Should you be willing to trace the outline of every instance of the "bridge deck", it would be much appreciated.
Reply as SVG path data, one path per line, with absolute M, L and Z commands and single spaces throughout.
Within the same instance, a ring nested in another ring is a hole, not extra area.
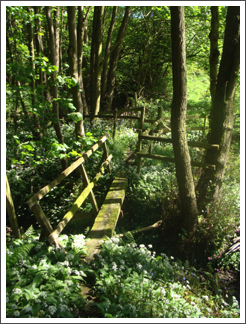
M 87 249 L 88 253 L 87 260 L 93 259 L 94 255 L 99 252 L 100 246 L 99 241 L 103 239 L 104 236 L 111 237 L 113 236 L 113 233 L 116 226 L 121 209 L 125 196 L 128 183 L 128 180 L 124 172 L 118 172 L 115 178 L 112 183 L 108 193 L 102 206 L 96 218 L 93 226 L 91 230 L 88 235 L 89 241 L 86 242 Z

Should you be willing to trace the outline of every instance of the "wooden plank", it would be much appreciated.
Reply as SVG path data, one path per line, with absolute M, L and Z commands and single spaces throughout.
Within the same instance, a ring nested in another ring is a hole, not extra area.
M 139 120 L 140 120 L 140 117 L 134 116 L 118 116 L 118 119 L 129 119 L 134 120 L 132 119 Z
M 90 193 L 95 184 L 98 180 L 102 174 L 104 172 L 105 168 L 112 158 L 112 153 L 105 162 L 101 168 L 101 171 L 96 175 L 92 181 L 82 192 L 60 222 L 59 223 L 54 231 L 49 235 L 48 240 L 51 244 L 53 244 L 61 232 L 65 227 L 67 224 L 73 217 L 83 203 Z
M 77 160 L 73 163 L 66 169 L 54 180 L 50 183 L 41 189 L 33 196 L 26 202 L 29 206 L 30 209 L 36 202 L 41 200 L 48 192 L 56 186 L 66 177 L 71 173 L 82 163 L 94 152 L 98 149 L 101 144 L 106 141 L 107 137 L 107 135 L 101 138 L 92 148 L 85 153 L 84 153 L 82 157 Z
M 95 256 L 93 255 L 99 252 L 100 246 L 99 241 L 103 239 L 106 236 L 112 238 L 115 227 L 117 223 L 118 219 L 125 196 L 128 183 L 128 180 L 125 172 L 118 172 L 114 180 L 111 185 L 110 189 L 102 206 L 91 230 L 88 235 L 89 240 L 85 244 L 87 247 L 88 254 L 87 259 L 90 260 Z
M 139 157 L 146 158 L 155 159 L 164 161 L 168 162 L 172 162 L 175 163 L 175 158 L 171 157 L 162 156 L 162 155 L 153 154 L 149 154 L 141 152 L 137 152 L 137 154 Z M 214 165 L 204 163 L 193 161 L 191 161 L 191 165 L 193 166 L 202 167 L 207 167 L 207 168 L 215 170 L 216 168 L 216 166 Z
M 161 226 L 163 222 L 164 221 L 160 220 L 159 221 L 149 226 L 135 230 L 130 231 L 120 234 L 115 235 L 114 237 L 122 237 L 128 235 L 129 233 L 133 234 L 131 235 L 141 232 L 150 230 L 155 229 Z
M 138 107 L 140 108 L 132 108 L 134 109 L 130 108 L 129 108 L 118 110 L 118 114 L 120 114 L 126 112 L 138 112 L 142 110 L 142 107 Z
M 197 147 L 203 148 L 206 149 L 214 149 L 219 150 L 219 146 L 218 144 L 214 144 L 199 142 L 192 141 L 188 141 L 188 146 Z
M 162 118 L 161 118 L 157 120 L 156 120 L 150 127 L 143 132 L 143 135 L 147 135 L 150 131 L 151 130 L 158 125 L 159 125 L 160 122 L 161 124 Z
M 219 145 L 217 144 L 204 143 L 202 142 L 188 141 L 188 146 L 194 147 L 198 147 L 206 149 L 214 149 L 218 150 L 219 149 Z M 158 136 L 148 135 L 140 135 L 141 139 L 153 140 L 168 143 L 172 143 L 172 139 L 164 138 Z
M 6 207 L 10 223 L 13 234 L 15 238 L 17 238 L 21 239 L 20 229 L 19 229 L 18 225 L 17 218 L 12 197 L 8 180 L 7 175 L 6 176 Z
M 203 114 L 199 114 L 201 115 L 186 115 L 186 119 L 192 119 L 203 118 L 206 116 Z

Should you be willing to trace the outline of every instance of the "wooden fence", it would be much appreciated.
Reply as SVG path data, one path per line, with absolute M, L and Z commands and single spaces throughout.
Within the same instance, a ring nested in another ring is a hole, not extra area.
M 92 205 L 93 210 L 95 218 L 99 210 L 97 204 L 92 188 L 96 185 L 95 184 L 106 169 L 111 173 L 110 162 L 112 155 L 108 155 L 106 143 L 107 136 L 103 136 L 102 138 L 85 153 L 60 174 L 57 178 L 37 192 L 37 193 L 28 200 L 27 203 L 34 214 L 41 227 L 42 234 L 47 237 L 49 243 L 57 246 L 61 246 L 58 237 L 61 232 L 67 224 L 75 215 L 78 210 L 88 196 Z M 78 168 L 82 176 L 83 183 L 86 186 L 69 210 L 62 219 L 59 223 L 55 229 L 53 229 L 48 218 L 44 213 L 39 203 L 39 201 L 65 178 L 70 174 L 77 169 Z M 101 145 L 103 148 L 103 155 L 101 160 L 99 164 L 100 169 L 99 171 L 91 182 L 89 180 L 85 169 L 83 165 L 87 158 L 93 154 Z
M 141 158 L 148 158 L 160 160 L 170 162 L 175 162 L 175 158 L 171 157 L 163 156 L 155 154 L 152 154 L 153 141 L 165 143 L 173 143 L 172 139 L 168 138 L 164 138 L 159 135 L 170 133 L 171 131 L 170 125 L 166 125 L 168 120 L 170 123 L 170 117 L 162 117 L 160 110 L 158 114 L 158 119 L 152 123 L 150 127 L 143 131 L 141 128 L 139 131 L 139 136 L 137 158 L 137 172 L 140 176 L 141 164 Z M 204 125 L 201 127 L 188 127 L 185 129 L 189 131 L 198 130 L 202 130 L 204 136 L 206 129 L 206 124 L 207 116 L 203 114 L 200 115 L 187 115 L 185 119 L 197 119 L 202 118 L 204 121 Z M 188 141 L 188 146 L 197 147 L 207 149 L 219 149 L 219 145 L 192 141 Z M 205 167 L 215 169 L 215 165 L 207 164 L 200 162 L 195 161 L 191 161 L 191 166 L 201 167 Z M 150 141 L 144 149 L 142 148 L 143 144 L 143 140 L 148 140 Z M 143 120 L 140 120 L 140 124 L 143 125 L 145 124 L 144 118 L 145 114 L 143 110 L 142 116 Z M 156 136 L 152 134 L 155 132 Z M 158 128 L 155 131 L 154 128 Z

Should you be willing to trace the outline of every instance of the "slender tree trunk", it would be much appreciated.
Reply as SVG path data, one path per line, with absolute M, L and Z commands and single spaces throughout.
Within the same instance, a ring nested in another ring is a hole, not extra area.
M 108 34 L 105 52 L 103 66 L 102 76 L 101 81 L 102 86 L 101 102 L 104 103 L 104 98 L 107 86 L 107 78 L 108 64 L 108 60 L 110 55 L 110 51 L 111 41 L 113 31 L 116 18 L 117 6 L 114 6 L 113 9 L 111 21 L 109 29 Z
M 34 42 L 34 37 L 33 28 L 31 23 L 30 21 L 27 25 L 28 33 L 28 40 L 29 40 L 28 44 L 30 55 L 30 60 L 32 72 L 31 80 L 31 84 L 32 94 L 31 93 L 32 101 L 32 108 L 34 121 L 37 132 L 38 140 L 41 140 L 43 133 L 40 125 L 39 118 L 36 112 L 36 106 L 35 108 L 36 102 L 36 94 L 35 75 L 35 65 Z M 31 11 L 30 7 L 27 7 L 28 12 L 31 17 Z
M 83 58 L 82 65 L 83 71 L 85 71 L 83 74 L 83 84 L 85 92 L 86 101 L 87 103 L 88 113 L 90 113 L 90 107 L 91 103 L 90 96 L 91 92 L 90 79 L 90 75 L 89 60 L 87 56 L 84 56 Z M 85 21 L 84 19 L 84 43 L 87 47 L 89 42 L 88 35 L 87 18 Z
M 64 141 L 60 125 L 59 114 L 59 107 L 57 99 L 58 99 L 58 88 L 56 84 L 56 81 L 57 71 L 54 71 L 51 76 L 52 83 L 51 87 L 51 91 L 53 96 L 53 106 L 52 110 L 53 114 L 53 123 L 56 133 L 58 139 L 61 144 L 64 144 Z M 54 30 L 53 21 L 51 15 L 50 7 L 48 5 L 46 8 L 45 6 L 46 12 L 46 16 L 48 25 L 49 33 L 49 40 L 50 56 L 50 60 L 51 64 L 58 67 L 57 63 L 57 55 L 55 39 L 55 34 Z M 67 167 L 67 161 L 65 158 L 61 160 L 63 170 Z
M 193 180 L 192 171 L 186 133 L 186 122 L 187 100 L 186 68 L 185 30 L 184 11 L 184 7 L 171 7 L 171 27 L 172 49 L 173 88 L 173 98 L 171 110 L 171 125 L 173 145 L 176 169 L 176 175 L 179 188 L 179 193 L 181 204 L 181 214 L 184 222 L 183 225 L 184 229 L 190 234 L 194 233 L 196 228 L 198 212 L 197 207 L 195 189 Z
M 213 102 L 215 94 L 216 89 L 217 77 L 217 68 L 219 55 L 218 44 L 218 39 L 219 33 L 218 35 L 219 22 L 218 7 L 216 6 L 212 6 L 211 9 L 211 16 L 212 14 L 211 23 L 211 32 L 209 36 L 210 36 L 210 90 L 212 101 Z
M 78 54 L 78 74 L 79 84 L 81 91 L 81 97 L 83 104 L 83 108 L 85 113 L 88 113 L 88 107 L 84 88 L 82 71 L 83 53 L 84 32 L 85 28 L 85 23 L 87 19 L 88 14 L 91 7 L 88 8 L 85 18 L 83 16 L 83 6 L 79 6 L 78 9 L 78 19 L 77 34 Z
M 93 31 L 91 51 L 91 110 L 93 115 L 97 115 L 100 109 L 101 89 L 101 81 L 102 59 L 102 40 L 103 20 L 104 6 L 94 7 L 93 27 Z
M 63 6 L 61 7 L 60 18 L 60 23 L 59 40 L 59 70 L 62 74 L 62 62 L 63 64 L 62 59 L 62 39 L 63 23 Z
M 68 14 L 69 40 L 69 44 L 68 55 L 69 59 L 70 73 L 71 77 L 75 79 L 77 83 L 73 88 L 72 86 L 73 100 L 74 105 L 76 108 L 76 112 L 80 113 L 81 120 L 76 123 L 75 125 L 75 129 L 76 137 L 78 140 L 80 136 L 81 138 L 85 136 L 84 132 L 83 121 L 83 106 L 81 97 L 79 89 L 79 84 L 78 61 L 78 57 L 77 40 L 76 21 L 76 17 L 75 13 L 76 11 L 76 7 L 74 6 L 69 6 L 71 7 L 67 7 Z
M 60 33 L 59 34 L 60 11 L 60 7 L 58 6 L 57 5 L 54 17 L 54 26 L 55 44 L 56 66 L 58 67 L 58 71 L 60 71 L 59 66 L 60 68 L 60 54 L 59 56 L 60 51 L 59 49 L 60 43 L 59 39 Z
M 43 45 L 42 36 L 40 35 L 41 31 L 41 20 L 38 18 L 36 18 L 35 21 L 35 32 L 36 52 L 36 56 L 38 57 L 43 54 Z M 38 102 L 41 103 L 42 103 L 43 108 L 45 105 L 45 93 L 44 89 L 45 81 L 44 83 L 45 78 L 45 74 L 40 67 L 39 71 L 40 72 L 36 71 L 36 74 L 39 74 L 39 78 L 38 82 L 40 86 L 40 90 L 41 88 L 38 98 L 39 98 Z M 45 127 L 44 114 L 42 118 L 40 118 L 42 126 L 43 132 L 44 134 L 45 132 Z M 36 6 L 32 7 L 34 8 L 35 15 L 40 14 L 40 7 Z
M 215 94 L 211 111 L 211 128 L 208 135 L 209 143 L 219 144 L 219 151 L 207 150 L 204 162 L 207 163 L 216 165 L 216 170 L 204 169 L 196 189 L 198 193 L 198 205 L 200 210 L 204 209 L 204 206 L 211 202 L 215 202 L 219 197 L 219 192 L 222 185 L 226 163 L 230 147 L 233 127 L 234 107 L 235 93 L 240 63 L 240 7 L 229 6 L 227 11 L 225 35 L 224 39 L 223 50 L 219 71 Z
M 121 48 L 122 46 L 123 40 L 128 23 L 131 14 L 131 10 L 130 7 L 126 7 L 124 17 L 117 36 L 116 42 L 113 48 L 111 53 L 110 64 L 108 75 L 107 89 L 105 95 L 106 106 L 106 110 L 111 110 L 112 108 L 112 104 L 113 100 L 114 92 L 116 77 L 116 71 L 120 55 Z

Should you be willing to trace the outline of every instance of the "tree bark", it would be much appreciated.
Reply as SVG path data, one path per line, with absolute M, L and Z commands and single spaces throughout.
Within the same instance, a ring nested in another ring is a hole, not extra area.
M 32 108 L 34 121 L 36 130 L 37 137 L 38 141 L 42 139 L 43 133 L 40 125 L 39 118 L 37 114 L 37 110 L 35 106 L 36 104 L 36 94 L 35 75 L 35 68 L 34 57 L 35 59 L 34 50 L 34 37 L 33 28 L 31 23 L 30 21 L 27 25 L 28 33 L 28 46 L 30 54 L 30 60 L 32 72 L 31 81 L 31 86 L 32 92 L 31 96 L 32 100 Z M 31 17 L 31 8 L 27 7 L 28 12 Z
M 111 52 L 110 65 L 108 75 L 107 90 L 105 94 L 106 107 L 105 107 L 108 111 L 112 109 L 112 104 L 113 100 L 114 92 L 116 77 L 116 71 L 120 55 L 120 53 L 122 46 L 123 40 L 128 23 L 131 13 L 131 8 L 127 6 L 125 9 L 125 14 L 121 25 L 117 36 L 116 42 Z
M 217 68 L 219 55 L 218 44 L 218 32 L 219 24 L 218 7 L 216 6 L 212 6 L 211 9 L 211 16 L 212 14 L 211 23 L 211 31 L 209 36 L 210 40 L 210 91 L 212 102 L 213 102 L 215 94 L 216 89 L 217 77 Z
M 52 84 L 51 83 L 51 88 L 53 99 L 53 106 L 52 110 L 53 114 L 53 123 L 56 134 L 58 139 L 61 144 L 64 144 L 64 141 L 60 125 L 59 116 L 59 107 L 57 99 L 58 99 L 58 88 L 56 84 L 56 81 L 57 71 L 54 71 L 51 76 Z M 51 15 L 50 7 L 48 6 L 46 7 L 45 7 L 49 33 L 49 38 L 50 60 L 51 64 L 58 67 L 57 63 L 57 53 L 56 49 L 55 36 L 53 22 Z M 63 158 L 61 161 L 62 166 L 63 170 L 67 168 L 67 159 Z
M 240 7 L 229 6 L 227 11 L 225 35 L 224 37 L 223 52 L 220 65 L 217 84 L 211 111 L 211 128 L 208 135 L 208 143 L 219 144 L 219 151 L 214 151 L 208 149 L 205 156 L 204 163 L 216 164 L 216 170 L 203 169 L 202 174 L 196 189 L 198 193 L 198 206 L 201 211 L 208 203 L 215 202 L 219 197 L 219 192 L 222 185 L 223 178 L 231 141 L 233 126 L 234 104 L 236 86 L 240 63 Z
M 110 51 L 111 41 L 113 31 L 116 18 L 117 6 L 114 6 L 113 9 L 111 21 L 109 29 L 108 34 L 105 52 L 103 66 L 102 76 L 101 80 L 102 88 L 101 101 L 103 104 L 107 85 L 107 78 L 108 64 L 108 60 L 110 55 Z
M 76 18 L 76 6 L 71 6 L 67 7 L 68 15 L 69 40 L 69 47 L 68 52 L 70 72 L 71 77 L 75 79 L 77 83 L 76 85 L 72 87 L 73 101 L 75 107 L 77 112 L 81 114 L 81 120 L 75 124 L 75 131 L 77 139 L 81 138 L 85 136 L 84 132 L 83 119 L 83 105 L 80 92 L 79 85 L 78 61 L 78 52 L 77 41 Z
M 179 193 L 181 204 L 181 213 L 183 220 L 183 227 L 190 235 L 193 234 L 196 228 L 198 212 L 197 207 L 195 190 L 192 173 L 191 164 L 187 140 L 186 133 L 186 122 L 187 100 L 186 68 L 185 30 L 184 11 L 184 7 L 171 7 L 171 28 L 172 50 L 173 87 L 173 98 L 171 110 L 171 128 L 175 161 L 176 169 L 176 175 L 179 189 Z
M 83 108 L 85 113 L 88 113 L 88 107 L 84 89 L 83 78 L 82 72 L 83 52 L 84 32 L 85 26 L 85 22 L 90 9 L 90 6 L 88 9 L 85 18 L 83 16 L 83 6 L 79 6 L 78 9 L 78 19 L 77 34 L 78 54 L 78 76 L 79 84 L 81 91 L 81 97 L 83 104 Z
M 103 19 L 104 7 L 100 6 L 101 7 L 94 7 L 93 27 L 93 31 L 91 51 L 91 110 L 93 115 L 97 115 L 100 109 L 101 89 L 101 81 L 102 59 L 102 41 L 103 23 Z

